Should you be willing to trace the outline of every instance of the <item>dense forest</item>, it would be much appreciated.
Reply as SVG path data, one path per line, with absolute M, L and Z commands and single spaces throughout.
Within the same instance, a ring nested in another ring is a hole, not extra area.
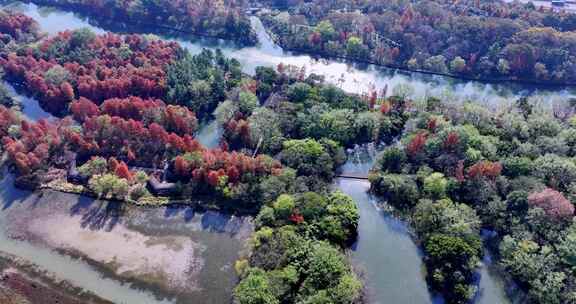
M 435 1 L 426 0 L 362 1 L 339 0 L 335 1 L 272 0 L 232 1 L 127 1 L 121 2 L 109 0 L 95 1 L 73 0 L 33 0 L 34 3 L 75 9 L 101 23 L 121 22 L 133 25 L 152 25 L 155 29 L 216 37 L 235 41 L 243 45 L 254 45 L 258 41 L 245 10 L 252 6 L 262 10 L 257 14 L 284 49 L 328 57 L 344 58 L 353 61 L 373 63 L 391 67 L 471 79 L 497 80 L 513 80 L 559 84 L 576 84 L 576 14 L 537 8 L 531 3 L 474 0 L 456 1 L 447 0 Z
M 513 80 L 562 84 L 576 84 L 576 14 L 537 8 L 531 3 L 468 0 L 414 1 L 405 0 L 383 1 L 351 1 L 347 0 L 327 1 L 278 0 L 226 1 L 135 1 L 33 0 L 36 4 L 70 7 L 92 17 L 98 22 L 118 21 L 137 25 L 146 22 L 158 29 L 172 30 L 233 40 L 243 45 L 254 45 L 258 41 L 245 11 L 250 6 L 264 8 L 258 15 L 283 49 L 329 57 L 344 58 L 353 61 L 373 63 L 391 67 L 470 79 L 499 80 Z
M 382 1 L 282 1 L 264 1 L 278 9 L 264 15 L 263 21 L 278 38 L 279 43 L 286 49 L 379 64 L 388 66 L 468 78 L 521 80 L 556 83 L 576 83 L 576 14 L 555 12 L 544 9 L 536 9 L 532 4 L 510 3 L 495 0 L 489 1 L 468 0 L 464 1 L 410 1 L 406 0 Z
M 252 31 L 250 21 L 243 12 L 246 5 L 243 0 L 235 1 L 224 0 L 216 1 L 191 0 L 179 1 L 167 1 L 163 0 L 149 1 L 141 1 L 131 0 L 127 1 L 107 0 L 34 0 L 29 2 L 45 5 L 69 8 L 77 10 L 93 18 L 98 22 L 104 22 L 110 25 L 118 26 L 118 23 L 128 25 L 139 25 L 152 27 L 160 30 L 181 32 L 185 34 L 192 34 L 232 40 L 242 45 L 254 45 L 257 41 L 255 33 Z
M 553 112 L 533 106 L 524 99 L 520 99 L 516 104 L 494 112 L 473 104 L 458 106 L 448 106 L 435 99 L 430 99 L 414 111 L 405 125 L 405 131 L 398 144 L 386 148 L 379 159 L 371 177 L 372 189 L 389 203 L 408 212 L 415 231 L 424 248 L 429 282 L 433 288 L 443 291 L 450 303 L 466 303 L 475 293 L 473 275 L 482 254 L 481 240 L 478 233 L 481 228 L 492 230 L 498 234 L 500 264 L 528 293 L 530 303 L 572 303 L 575 299 L 573 268 L 574 264 L 574 192 L 576 167 L 573 161 L 576 130 L 573 117 L 574 104 Z
M 484 248 L 480 234 L 481 228 L 496 233 L 499 266 L 527 293 L 529 303 L 576 303 L 576 285 L 572 271 L 576 264 L 576 228 L 573 223 L 576 188 L 576 107 L 574 101 L 552 110 L 534 105 L 524 98 L 512 105 L 490 110 L 471 102 L 456 104 L 430 97 L 422 101 L 411 100 L 400 90 L 350 94 L 295 66 L 257 67 L 254 76 L 243 74 L 241 64 L 217 51 L 204 50 L 194 56 L 176 42 L 168 42 L 150 35 L 95 34 L 85 29 L 64 32 L 45 38 L 32 18 L 2 9 L 0 16 L 0 65 L 3 79 L 19 86 L 58 119 L 32 121 L 24 117 L 5 89 L 0 89 L 0 126 L 1 150 L 21 185 L 71 191 L 129 203 L 154 205 L 208 198 L 202 207 L 254 214 L 256 230 L 250 242 L 251 253 L 234 265 L 240 279 L 234 293 L 236 303 L 364 303 L 363 284 L 345 253 L 357 237 L 359 212 L 352 198 L 330 189 L 336 172 L 346 159 L 345 148 L 364 143 L 387 143 L 370 175 L 371 191 L 408 218 L 423 250 L 429 286 L 444 295 L 447 303 L 467 303 L 477 294 L 475 276 Z M 287 48 L 432 72 L 484 78 L 576 82 L 576 40 L 574 15 L 537 10 L 530 6 L 489 1 L 398 1 L 263 1 L 275 9 L 262 18 Z M 106 17 L 145 20 L 223 37 L 249 37 L 249 23 L 239 10 L 247 3 L 214 1 L 138 2 L 60 1 L 51 4 L 103 10 Z M 224 131 L 218 148 L 208 150 L 195 139 L 200 121 L 215 119 Z M 175 186 L 170 198 L 155 194 L 148 185 L 156 178 Z M 69 181 L 70 168 L 77 169 L 79 179 Z

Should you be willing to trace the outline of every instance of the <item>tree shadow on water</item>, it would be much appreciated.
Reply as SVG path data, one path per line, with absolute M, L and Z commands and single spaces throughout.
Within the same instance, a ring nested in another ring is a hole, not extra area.
M 24 202 L 33 192 L 18 189 L 14 185 L 14 175 L 10 173 L 5 169 L 0 171 L 0 201 L 2 205 L 2 210 L 9 209 L 14 203 L 19 202 Z
M 169 205 L 165 207 L 164 216 L 164 217 L 169 218 L 177 216 L 184 208 L 182 206 L 176 205 Z
M 82 216 L 82 227 L 87 227 L 94 230 L 100 230 L 111 231 L 120 221 L 124 211 L 123 212 L 122 204 L 118 202 L 106 201 L 98 201 L 93 207 L 89 208 L 87 212 Z
M 230 221 L 232 217 L 228 215 L 216 212 L 209 211 L 202 215 L 201 223 L 202 229 L 215 232 L 226 232 Z
M 78 215 L 84 212 L 89 209 L 97 200 L 93 198 L 85 196 L 77 196 L 77 201 L 70 209 L 70 214 L 73 215 Z
M 165 209 L 164 213 L 164 217 L 167 218 L 171 218 L 182 215 L 183 218 L 186 223 L 188 223 L 193 220 L 197 213 L 194 207 L 189 206 L 175 205 L 168 205 Z

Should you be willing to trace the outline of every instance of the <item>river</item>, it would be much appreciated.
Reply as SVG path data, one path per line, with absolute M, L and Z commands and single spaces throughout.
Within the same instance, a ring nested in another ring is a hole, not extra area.
M 83 219 L 94 217 L 106 224 L 106 203 L 55 193 L 40 195 L 14 189 L 8 174 L 3 181 L 0 199 L 5 208 L 0 214 L 0 251 L 5 251 L 28 259 L 76 285 L 117 303 L 155 303 L 197 301 L 205 303 L 225 303 L 230 296 L 235 277 L 230 268 L 232 261 L 242 253 L 242 244 L 251 230 L 250 218 L 230 218 L 217 214 L 196 214 L 189 210 L 163 208 L 153 211 L 132 210 L 115 219 L 111 229 L 89 229 Z M 257 47 L 235 48 L 222 41 L 197 40 L 192 42 L 169 37 L 163 38 L 177 41 L 195 54 L 203 48 L 221 47 L 225 54 L 240 60 L 246 73 L 252 74 L 258 65 L 275 66 L 281 63 L 306 67 L 306 72 L 323 75 L 325 79 L 349 92 L 361 93 L 373 88 L 390 87 L 387 93 L 392 94 L 394 90 L 402 90 L 415 98 L 435 96 L 454 102 L 470 100 L 494 107 L 509 103 L 522 96 L 545 100 L 550 104 L 576 96 L 574 88 L 549 88 L 507 83 L 492 84 L 395 71 L 371 65 L 360 66 L 285 52 L 273 43 L 257 18 L 251 18 L 261 43 Z M 353 197 L 360 210 L 359 239 L 352 252 L 352 259 L 364 273 L 372 303 L 441 303 L 442 299 L 429 293 L 424 278 L 421 253 L 411 237 L 408 225 L 388 212 L 379 209 L 374 198 L 368 195 L 368 182 L 337 179 L 334 186 Z M 78 15 L 49 8 L 40 8 L 32 4 L 15 3 L 9 6 L 34 18 L 47 33 L 54 34 L 63 30 L 88 27 L 97 32 L 105 32 Z M 479 292 L 474 303 L 508 303 L 502 282 L 491 270 L 491 261 L 488 255 L 480 269 Z M 350 151 L 350 158 L 343 171 L 366 173 L 372 165 L 376 149 L 368 146 Z M 206 146 L 216 147 L 221 133 L 216 123 L 210 122 L 202 127 L 196 137 Z M 22 98 L 26 115 L 33 119 L 44 118 L 47 113 L 39 111 L 33 100 Z M 54 211 L 36 218 L 24 215 L 43 203 L 60 205 Z M 183 266 L 176 258 L 166 259 L 156 246 L 162 246 L 175 257 L 186 257 Z M 14 227 L 5 218 L 16 219 L 20 216 L 30 221 Z M 64 222 L 70 226 L 70 236 L 57 227 Z M 198 288 L 190 292 L 184 292 L 180 289 L 184 283 Z M 144 282 L 134 279 L 142 274 L 148 280 Z M 173 270 L 177 273 L 157 272 L 158 269 Z M 69 256 L 83 257 L 90 264 Z M 138 259 L 127 258 L 139 251 Z M 73 211 L 78 203 L 81 207 L 78 214 Z M 15 235 L 26 241 L 14 241 Z M 125 252 L 122 246 L 134 249 Z M 181 269 L 194 269 L 191 273 Z M 147 254 L 155 258 L 146 259 Z
M 377 304 L 394 303 L 429 303 L 438 304 L 443 303 L 442 296 L 429 294 L 424 277 L 424 269 L 421 252 L 414 242 L 408 224 L 391 213 L 379 207 L 377 199 L 369 193 L 370 185 L 368 181 L 345 179 L 340 178 L 335 181 L 335 187 L 352 197 L 356 202 L 360 210 L 359 237 L 352 251 L 353 260 L 367 278 L 368 294 L 371 303 Z M 474 302 L 478 304 L 501 304 L 510 303 L 504 282 L 496 273 L 489 254 L 487 254 L 478 272 L 478 292 Z M 354 174 L 366 174 L 372 167 L 377 153 L 383 147 L 374 147 L 373 143 L 349 149 L 347 162 L 341 169 L 343 173 Z

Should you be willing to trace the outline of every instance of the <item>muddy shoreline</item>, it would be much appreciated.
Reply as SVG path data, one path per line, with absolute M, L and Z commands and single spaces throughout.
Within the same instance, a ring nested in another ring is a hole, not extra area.
M 41 303 L 48 304 L 52 303 L 69 304 L 113 304 L 112 302 L 102 299 L 94 294 L 74 286 L 68 282 L 57 279 L 57 275 L 41 269 L 37 266 L 23 259 L 7 253 L 0 251 L 0 302 L 5 304 L 36 303 Z

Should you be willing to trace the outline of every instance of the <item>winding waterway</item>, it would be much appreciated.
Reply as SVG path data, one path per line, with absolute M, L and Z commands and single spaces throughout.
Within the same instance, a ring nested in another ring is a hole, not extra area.
M 165 208 L 152 211 L 131 211 L 117 218 L 110 229 L 92 229 L 82 220 L 109 208 L 108 203 L 52 193 L 41 195 L 18 190 L 13 187 L 10 175 L 5 175 L 2 180 L 0 198 L 3 208 L 0 214 L 0 250 L 23 257 L 54 273 L 59 277 L 116 303 L 188 303 L 195 300 L 204 303 L 225 303 L 230 297 L 235 278 L 230 265 L 241 254 L 243 242 L 251 230 L 250 218 L 231 218 L 216 214 L 197 214 L 190 210 Z M 456 102 L 470 100 L 493 106 L 510 103 L 521 96 L 529 96 L 552 103 L 576 96 L 575 88 L 548 88 L 506 83 L 490 84 L 452 79 L 443 77 L 400 72 L 371 65 L 360 66 L 285 52 L 273 43 L 256 17 L 251 19 L 260 39 L 260 46 L 247 48 L 235 48 L 221 41 L 185 41 L 168 37 L 163 38 L 177 41 L 195 54 L 203 48 L 222 48 L 225 54 L 240 60 L 246 73 L 253 74 L 256 66 L 275 66 L 281 63 L 305 67 L 307 73 L 316 73 L 349 92 L 361 93 L 374 87 L 380 90 L 386 86 L 390 95 L 395 90 L 404 90 L 416 98 L 435 96 Z M 371 300 L 375 303 L 442 303 L 441 299 L 430 294 L 424 279 L 421 254 L 412 238 L 407 224 L 377 207 L 377 201 L 368 194 L 369 183 L 362 181 L 337 179 L 334 186 L 353 197 L 360 208 L 359 239 L 353 250 L 352 258 L 365 275 Z M 98 32 L 105 32 L 78 15 L 49 8 L 41 8 L 31 4 L 14 3 L 9 6 L 33 17 L 48 34 L 86 27 Z M 490 260 L 488 256 L 480 270 L 479 293 L 475 303 L 508 303 L 501 280 L 489 270 Z M 347 173 L 366 173 L 372 165 L 375 148 L 365 147 L 350 151 L 350 159 L 343 169 Z M 200 142 L 209 147 L 217 146 L 220 134 L 217 124 L 212 122 L 203 126 L 197 135 Z M 49 213 L 38 218 L 25 217 L 29 222 L 14 226 L 9 220 L 17 217 L 54 201 L 58 201 L 59 207 Z M 31 119 L 47 118 L 47 114 L 31 99 L 20 97 L 25 115 Z M 143 256 L 139 264 L 125 257 L 134 255 L 137 249 L 149 254 L 161 264 L 153 264 Z M 184 256 L 187 264 L 181 265 L 170 259 L 164 259 L 157 248 L 163 248 L 175 256 Z M 169 269 L 194 274 L 190 276 L 172 277 L 157 272 L 155 268 Z M 198 287 L 196 292 L 184 292 L 179 289 L 184 284 Z M 143 271 L 149 280 L 145 282 L 135 280 L 136 274 Z M 69 224 L 66 230 L 71 236 L 56 228 L 61 221 Z M 124 252 L 115 247 L 127 243 L 134 251 Z M 112 236 L 112 231 L 121 231 L 125 238 Z M 105 224 L 109 220 L 104 212 Z M 98 249 L 112 247 L 109 251 Z M 85 258 L 79 260 L 70 256 Z M 89 254 L 95 250 L 99 254 Z

